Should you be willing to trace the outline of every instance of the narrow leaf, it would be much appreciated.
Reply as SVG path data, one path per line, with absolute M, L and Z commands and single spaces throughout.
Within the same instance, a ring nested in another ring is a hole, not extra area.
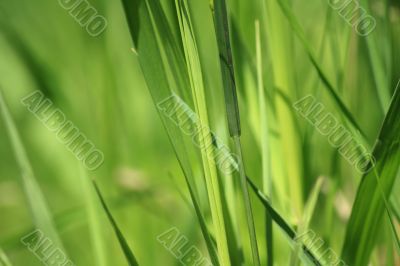
M 93 179 L 93 185 L 98 196 L 102 206 L 106 214 L 108 219 L 111 224 L 116 235 L 118 239 L 119 243 L 129 265 L 132 266 L 137 266 L 139 265 L 125 238 L 119 228 L 111 213 L 108 208 L 100 191 L 95 181 Z

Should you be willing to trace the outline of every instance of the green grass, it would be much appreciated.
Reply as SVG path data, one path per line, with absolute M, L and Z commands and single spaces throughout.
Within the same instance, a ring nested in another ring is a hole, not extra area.
M 267 1 L 216 0 L 206 1 L 172 0 L 128 0 L 116 1 L 94 0 L 90 2 L 109 21 L 105 33 L 95 38 L 87 34 L 57 2 L 47 0 L 21 1 L 0 4 L 0 140 L 0 265 L 40 265 L 40 261 L 20 241 L 21 237 L 39 228 L 77 265 L 180 265 L 186 249 L 193 246 L 214 265 L 329 265 L 329 251 L 349 265 L 398 265 L 400 256 L 399 226 L 400 222 L 400 127 L 400 88 L 396 88 L 400 75 L 400 6 L 394 1 L 360 1 L 360 5 L 376 19 L 377 27 L 369 36 L 359 36 L 326 1 L 275 0 Z M 86 171 L 53 134 L 20 103 L 20 99 L 34 90 L 41 90 L 105 155 L 105 163 L 95 171 Z M 305 119 L 293 107 L 294 103 L 310 93 L 351 133 L 351 137 L 368 149 L 376 159 L 375 168 L 362 175 Z M 173 227 L 177 228 L 188 244 L 172 248 L 172 254 L 157 241 L 157 236 Z M 171 113 L 175 106 L 164 100 L 173 95 L 179 97 L 196 115 L 197 120 L 187 118 L 188 113 Z M 234 164 L 230 173 L 220 169 L 217 156 L 224 148 Z M 300 242 L 298 237 L 312 231 L 316 241 L 324 243 L 320 249 L 308 239 Z

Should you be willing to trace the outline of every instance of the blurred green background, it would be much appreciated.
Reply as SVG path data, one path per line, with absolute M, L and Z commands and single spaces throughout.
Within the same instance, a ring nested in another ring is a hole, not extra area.
M 181 171 L 150 96 L 136 56 L 131 50 L 133 46 L 120 1 L 90 0 L 91 4 L 108 20 L 108 27 L 99 37 L 91 37 L 56 0 L 22 0 L 10 1 L 0 0 L 0 87 L 16 124 L 38 182 L 44 194 L 70 259 L 77 265 L 121 265 L 126 263 L 117 240 L 99 203 L 95 200 L 89 208 L 86 186 L 77 160 L 38 119 L 20 103 L 21 98 L 36 90 L 41 90 L 105 155 L 104 164 L 97 170 L 87 174 L 96 179 L 116 219 L 141 265 L 180 265 L 178 261 L 157 242 L 156 236 L 175 226 L 195 245 L 206 253 L 197 220 L 190 204 L 185 203 L 188 193 Z M 373 144 L 384 116 L 379 100 L 373 65 L 366 44 L 324 1 L 292 1 L 292 6 L 329 77 L 341 90 L 344 101 L 366 133 L 369 143 Z M 299 145 L 304 173 L 302 190 L 305 201 L 319 175 L 326 178 L 311 227 L 340 254 L 345 228 L 360 177 L 337 153 L 323 137 L 315 133 L 307 139 L 299 134 Z M 248 174 L 257 181 L 261 180 L 261 152 L 259 146 L 259 131 L 258 112 L 251 103 L 257 100 L 255 65 L 255 40 L 254 21 L 261 13 L 250 1 L 231 1 L 234 48 L 235 59 L 247 62 L 237 69 L 240 77 L 238 83 L 243 130 L 244 157 Z M 14 265 L 41 265 L 40 261 L 20 243 L 20 238 L 34 229 L 20 174 L 4 121 L 0 119 L 0 245 Z M 202 61 L 208 94 L 213 95 L 211 99 L 212 129 L 228 144 L 221 85 L 213 26 L 208 1 L 191 1 L 200 55 L 208 60 Z M 388 92 L 392 95 L 400 75 L 400 17 L 399 2 L 371 1 L 371 11 L 378 20 L 376 45 Z M 274 46 L 270 53 L 274 66 L 279 59 L 291 66 L 287 71 L 293 82 L 289 99 L 292 103 L 315 90 L 322 102 L 334 110 L 304 50 L 286 23 L 267 27 L 281 27 L 291 39 L 281 45 L 288 51 L 286 57 L 280 57 L 278 47 Z M 296 223 L 298 217 L 290 208 L 290 191 L 283 188 L 284 194 L 279 196 L 276 205 L 290 222 Z M 278 235 L 277 265 L 287 265 L 289 250 Z M 262 205 L 254 200 L 254 211 L 257 228 L 262 233 L 264 212 Z M 273 153 L 286 170 L 292 168 L 291 159 Z M 373 256 L 375 261 L 384 260 L 387 250 L 385 246 Z M 303 130 L 309 127 L 306 120 L 298 116 L 295 123 Z M 389 230 L 385 225 L 382 230 L 382 243 L 386 243 Z M 93 233 L 93 218 L 93 214 L 102 234 Z M 94 258 L 94 248 L 103 250 L 102 258 Z M 265 243 L 260 236 L 261 254 L 265 254 Z M 274 34 L 266 32 L 268 39 L 279 42 Z M 281 191 L 278 183 L 275 193 Z M 281 72 L 273 69 L 271 73 Z

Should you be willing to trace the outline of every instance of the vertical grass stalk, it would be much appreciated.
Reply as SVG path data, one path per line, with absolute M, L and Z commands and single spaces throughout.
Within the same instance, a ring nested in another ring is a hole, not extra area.
M 248 228 L 250 239 L 253 261 L 253 265 L 260 265 L 260 261 L 254 223 L 250 198 L 248 190 L 240 140 L 241 130 L 240 123 L 240 119 L 236 89 L 232 56 L 230 41 L 229 26 L 228 21 L 227 8 L 225 0 L 214 0 L 214 19 L 217 37 L 221 69 L 223 81 L 225 101 L 228 123 L 230 135 L 233 139 L 235 143 L 236 151 L 239 160 L 238 164 L 242 194 L 245 206 Z

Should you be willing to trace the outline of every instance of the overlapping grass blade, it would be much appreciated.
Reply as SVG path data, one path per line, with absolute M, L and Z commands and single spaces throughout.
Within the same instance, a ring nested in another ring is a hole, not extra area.
M 388 111 L 386 115 L 374 148 L 373 155 L 376 160 L 375 166 L 373 170 L 364 175 L 358 189 L 355 201 L 353 205 L 351 216 L 348 224 L 342 252 L 342 257 L 348 264 L 357 266 L 368 264 L 369 259 L 377 238 L 385 209 L 384 199 L 382 197 L 382 192 L 386 197 L 390 197 L 394 182 L 399 170 L 400 160 L 400 123 L 397 122 L 400 120 L 400 89 L 397 87 Z M 375 176 L 375 171 L 379 179 L 380 187 Z
M 0 112 L 3 118 L 6 130 L 9 136 L 11 143 L 20 172 L 21 176 L 21 180 L 32 217 L 36 228 L 42 231 L 46 237 L 50 238 L 59 249 L 64 250 L 61 239 L 54 225 L 54 222 L 44 196 L 34 175 L 33 170 L 28 158 L 23 144 L 21 140 L 17 129 L 7 106 L 1 88 L 0 90 Z
M 166 21 L 165 16 L 158 1 L 132 0 L 123 0 L 124 7 L 135 48 L 136 53 L 149 90 L 155 105 L 169 97 L 174 92 L 180 92 L 184 100 L 188 103 L 192 102 L 191 97 L 187 90 L 190 86 L 187 70 L 183 53 L 174 41 L 172 35 L 171 31 Z M 218 261 L 214 246 L 211 241 L 212 237 L 205 225 L 204 219 L 201 213 L 198 201 L 196 185 L 186 146 L 181 140 L 184 139 L 182 132 L 157 109 L 175 153 L 184 174 L 195 209 L 196 213 L 207 247 L 210 257 L 214 265 L 218 265 Z
M 328 77 L 318 62 L 316 57 L 311 46 L 307 40 L 305 36 L 304 32 L 299 23 L 288 4 L 283 0 L 276 0 L 278 3 L 283 13 L 286 17 L 293 31 L 299 39 L 301 43 L 306 51 L 309 58 L 312 64 L 316 70 L 321 80 L 338 108 L 343 114 L 347 122 L 351 125 L 351 129 L 353 133 L 357 138 L 361 140 L 363 144 L 367 147 L 369 146 L 365 138 L 366 135 L 358 124 L 349 110 L 343 102 L 339 95 L 338 96 L 338 91 L 329 80 Z
M 271 58 L 274 90 L 273 101 L 276 108 L 276 122 L 279 133 L 279 138 L 276 142 L 272 142 L 272 148 L 278 156 L 272 156 L 273 174 L 274 186 L 277 190 L 275 202 L 286 203 L 283 208 L 283 212 L 290 213 L 292 217 L 298 217 L 303 212 L 304 202 L 304 181 L 303 170 L 304 160 L 302 156 L 300 131 L 296 123 L 296 118 L 292 104 L 292 100 L 297 98 L 296 87 L 296 70 L 293 64 L 294 52 L 294 37 L 291 33 L 290 28 L 276 1 L 265 1 L 266 10 L 265 26 L 267 30 L 269 57 Z
M 213 265 L 218 266 L 219 264 L 218 257 L 214 245 L 215 241 L 212 237 L 207 227 L 207 225 L 205 220 L 201 211 L 200 205 L 196 194 L 194 190 L 195 186 L 192 183 L 191 178 L 187 176 L 186 172 L 185 171 L 184 175 L 186 183 L 188 187 L 190 198 L 194 208 L 195 213 L 200 225 L 201 231 L 205 241 L 210 258 L 213 264 Z M 180 163 L 182 165 L 183 165 L 181 161 Z
M 248 229 L 249 234 L 254 265 L 260 265 L 260 261 L 256 236 L 251 203 L 247 185 L 241 146 L 240 139 L 241 132 L 240 119 L 234 71 L 231 47 L 230 33 L 228 17 L 228 12 L 225 0 L 214 0 L 214 20 L 216 31 L 220 60 L 220 64 L 223 82 L 226 110 L 230 135 L 234 140 L 236 146 L 236 150 L 239 160 L 239 171 L 241 183 L 242 194 L 245 206 Z
M 212 143 L 212 136 L 210 130 L 208 118 L 207 105 L 205 97 L 204 85 L 196 41 L 192 27 L 191 17 L 185 0 L 176 0 L 176 4 L 179 22 L 181 31 L 181 35 L 186 61 L 195 109 L 199 119 L 199 127 L 200 133 L 199 138 L 203 144 Z M 216 230 L 216 237 L 217 247 L 220 257 L 220 264 L 229 266 L 230 260 L 223 211 L 221 201 L 220 186 L 217 171 L 212 152 L 209 152 L 205 149 L 201 149 L 201 154 L 207 189 L 213 222 Z
M 226 4 L 225 0 L 214 0 L 214 22 L 218 45 L 220 60 L 220 65 L 223 81 L 224 92 L 226 109 L 227 109 L 227 114 L 229 131 L 231 136 L 240 136 L 241 132 L 239 111 L 235 80 L 235 75 L 233 63 L 232 52 L 230 42 L 229 24 Z
M 250 178 L 247 178 L 248 182 L 256 195 L 270 214 L 275 223 L 279 226 L 288 237 L 291 241 L 290 245 L 294 246 L 297 245 L 296 240 L 296 233 L 285 220 L 271 205 L 267 197 L 257 187 Z M 315 265 L 319 266 L 322 265 L 309 249 L 306 246 L 302 245 L 302 250 L 303 252 L 300 257 L 305 265 Z
M 105 212 L 109 221 L 110 222 L 117 237 L 122 250 L 125 256 L 127 261 L 130 266 L 137 266 L 139 265 L 132 251 L 129 246 L 127 241 L 122 233 L 119 228 L 116 222 L 107 206 L 103 197 L 95 181 L 93 179 L 93 185 L 95 189 L 96 193 Z
M 320 192 L 323 181 L 323 177 L 319 177 L 321 178 L 318 178 L 315 184 L 305 205 L 305 207 L 303 215 L 301 220 L 298 225 L 297 234 L 300 235 L 304 233 L 308 230 L 311 220 L 313 216 L 314 212 Z M 292 255 L 291 260 L 291 264 L 289 265 L 298 265 L 298 247 L 296 247 Z

